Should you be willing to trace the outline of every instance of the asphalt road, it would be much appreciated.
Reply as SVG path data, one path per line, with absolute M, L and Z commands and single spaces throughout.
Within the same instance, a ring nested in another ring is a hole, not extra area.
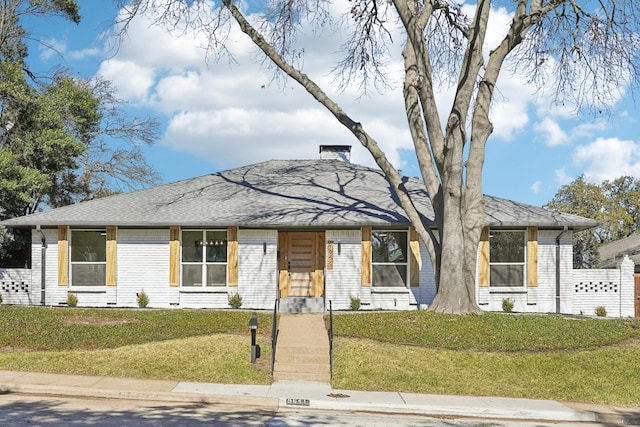
M 478 419 L 453 419 L 406 415 L 394 415 L 311 410 L 294 410 L 288 409 L 277 411 L 252 407 L 227 406 L 193 403 L 182 403 L 105 399 L 88 399 L 12 394 L 0 395 L 0 426 L 15 427 L 69 427 L 90 425 L 100 427 L 112 426 L 123 427 L 168 426 L 174 427 L 235 426 L 299 427 L 310 426 L 363 426 L 380 427 L 384 426 L 447 427 L 536 427 L 552 426 L 557 427 L 579 426 L 583 427 L 604 426 L 604 424 L 567 423 L 561 424 L 539 422 L 505 421 L 497 421 Z

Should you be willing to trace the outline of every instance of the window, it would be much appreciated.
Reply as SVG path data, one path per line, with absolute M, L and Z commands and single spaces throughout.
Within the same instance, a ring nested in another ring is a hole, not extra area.
M 491 230 L 489 238 L 490 242 L 489 251 L 490 249 L 490 286 L 497 287 L 520 287 L 525 285 L 525 261 L 526 235 L 525 231 L 499 231 Z
M 226 286 L 227 278 L 227 232 L 216 230 L 188 230 L 182 232 L 182 286 L 189 287 L 216 286 Z
M 372 231 L 371 239 L 372 243 L 372 286 L 385 287 L 407 287 L 408 258 L 407 255 L 407 232 L 403 231 Z
M 72 286 L 106 286 L 106 230 L 71 230 L 71 282 Z

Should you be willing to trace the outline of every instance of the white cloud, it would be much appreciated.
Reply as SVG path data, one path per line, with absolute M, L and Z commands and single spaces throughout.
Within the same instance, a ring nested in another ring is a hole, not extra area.
M 554 171 L 555 177 L 555 181 L 560 185 L 566 185 L 571 183 L 574 179 L 574 178 L 568 175 L 567 174 L 564 168 L 562 168 Z
M 558 123 L 549 117 L 545 117 L 542 121 L 534 125 L 534 130 L 537 132 L 542 134 L 541 137 L 547 146 L 552 147 L 569 143 L 569 137 L 558 124 Z M 541 139 L 538 135 L 535 139 Z
M 110 59 L 102 62 L 97 73 L 113 83 L 117 89 L 120 96 L 132 101 L 141 101 L 147 98 L 149 89 L 154 85 L 154 70 L 140 65 L 131 61 L 124 61 L 117 59 Z
M 67 50 L 67 44 L 64 42 L 55 38 L 48 38 L 47 40 L 43 40 L 42 43 L 38 44 L 39 53 L 39 57 L 41 61 L 46 61 L 56 56 L 64 57 Z
M 542 184 L 542 181 L 538 180 L 533 183 L 530 188 L 531 190 L 532 191 L 537 194 L 538 193 L 540 192 Z
M 594 182 L 601 182 L 605 180 L 611 180 L 624 175 L 628 175 L 636 177 L 640 177 L 640 143 L 629 140 L 622 140 L 615 138 L 599 138 L 590 144 L 579 146 L 575 151 L 573 157 L 575 163 L 580 166 L 586 166 L 585 173 L 588 179 Z
M 67 54 L 70 59 L 77 60 L 81 60 L 88 57 L 95 57 L 101 53 L 99 49 L 95 47 L 91 47 L 93 48 L 89 48 L 77 50 L 69 50 Z

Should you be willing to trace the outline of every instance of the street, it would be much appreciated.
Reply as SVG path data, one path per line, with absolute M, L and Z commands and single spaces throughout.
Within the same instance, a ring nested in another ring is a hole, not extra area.
M 366 426 L 467 427 L 536 427 L 551 426 L 560 427 L 579 426 L 588 427 L 606 425 L 595 423 L 560 423 L 509 421 L 498 421 L 478 419 L 458 419 L 438 418 L 410 415 L 395 415 L 331 411 L 282 409 L 278 411 L 253 407 L 227 406 L 192 403 L 184 403 L 105 399 L 90 399 L 12 394 L 0 395 L 0 426 L 17 427 L 36 427 L 81 426 L 88 425 L 100 427 L 113 426 L 123 427 L 166 426 L 178 427 L 225 426 L 262 426 L 273 427 L 296 426 Z

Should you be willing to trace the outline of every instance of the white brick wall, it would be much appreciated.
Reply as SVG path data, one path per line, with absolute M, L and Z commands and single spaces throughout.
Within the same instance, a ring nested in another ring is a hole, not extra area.
M 607 312 L 607 317 L 633 317 L 635 313 L 634 302 L 634 263 L 626 256 L 617 269 L 574 270 L 572 285 L 569 290 L 572 295 L 572 313 L 578 315 L 594 315 L 597 307 L 604 306 Z
M 32 286 L 31 269 L 0 269 L 0 295 L 2 298 L 2 304 L 35 305 L 40 303 L 40 289 L 39 284 L 35 288 Z
M 138 307 L 137 298 L 137 293 L 144 291 L 149 298 L 149 307 L 160 307 L 167 308 L 179 302 L 179 288 L 169 286 L 169 267 L 170 263 L 169 246 L 169 229 L 117 229 L 117 286 L 108 286 L 107 290 L 112 292 L 116 295 L 109 295 L 109 302 L 117 302 L 118 307 Z M 105 294 L 105 299 L 102 305 L 106 305 L 107 299 Z
M 239 287 L 223 287 L 205 292 L 181 291 L 179 287 L 169 287 L 169 230 L 119 229 L 117 237 L 117 285 L 99 289 L 75 288 L 57 285 L 58 246 L 57 241 L 57 229 L 42 229 L 46 240 L 45 305 L 65 304 L 69 290 L 77 294 L 80 306 L 106 306 L 137 307 L 136 293 L 143 291 L 149 296 L 150 307 L 227 308 L 229 295 L 239 292 L 243 299 L 243 308 L 256 309 L 272 309 L 277 295 L 277 231 L 240 229 L 239 234 Z M 431 303 L 435 295 L 435 285 L 431 263 L 425 245 L 421 244 L 420 288 L 385 290 L 361 286 L 361 236 L 358 230 L 330 230 L 326 232 L 326 242 L 334 241 L 333 268 L 325 270 L 325 293 L 327 301 L 331 300 L 335 310 L 347 310 L 350 306 L 350 296 L 360 297 L 363 309 L 377 309 L 404 310 Z M 596 307 L 604 305 L 610 317 L 634 316 L 633 262 L 627 259 L 620 270 L 572 270 L 571 232 L 562 234 L 560 249 L 561 263 L 561 313 L 593 315 Z M 538 286 L 506 291 L 478 287 L 478 302 L 484 310 L 502 311 L 502 298 L 512 298 L 515 303 L 515 311 L 547 313 L 556 311 L 556 238 L 560 232 L 556 230 L 540 230 L 538 234 Z M 41 304 L 41 232 L 34 230 L 32 234 L 32 270 L 0 270 L 0 289 L 5 304 Z M 12 294 L 1 287 L 17 281 L 29 283 L 29 291 Z
M 240 229 L 238 235 L 238 288 L 232 287 L 228 288 L 228 294 L 232 295 L 237 292 L 241 295 L 243 303 L 242 308 L 259 309 L 273 309 L 277 297 L 278 287 L 277 243 L 278 239 L 277 230 L 258 230 Z M 224 307 L 228 307 L 228 301 L 224 300 Z
M 350 307 L 350 297 L 356 297 L 361 299 L 361 303 L 367 303 L 366 295 L 361 294 L 361 233 L 359 229 L 357 230 L 327 230 L 325 237 L 325 243 L 333 241 L 333 269 L 325 269 L 325 281 L 326 309 L 331 300 L 333 310 L 348 310 Z M 340 245 L 340 255 L 338 252 L 338 242 Z M 365 309 L 366 305 L 361 307 Z
M 556 239 L 561 232 L 557 230 L 538 230 L 538 287 L 524 287 L 511 289 L 484 287 L 479 287 L 479 270 L 476 270 L 477 301 L 482 309 L 488 311 L 502 311 L 502 302 L 506 297 L 514 302 L 514 311 L 519 312 L 542 313 L 556 312 Z M 561 235 L 560 246 L 561 268 L 560 272 L 561 288 L 561 311 L 566 314 L 571 312 L 571 295 L 568 291 L 572 278 L 572 232 L 567 232 Z

